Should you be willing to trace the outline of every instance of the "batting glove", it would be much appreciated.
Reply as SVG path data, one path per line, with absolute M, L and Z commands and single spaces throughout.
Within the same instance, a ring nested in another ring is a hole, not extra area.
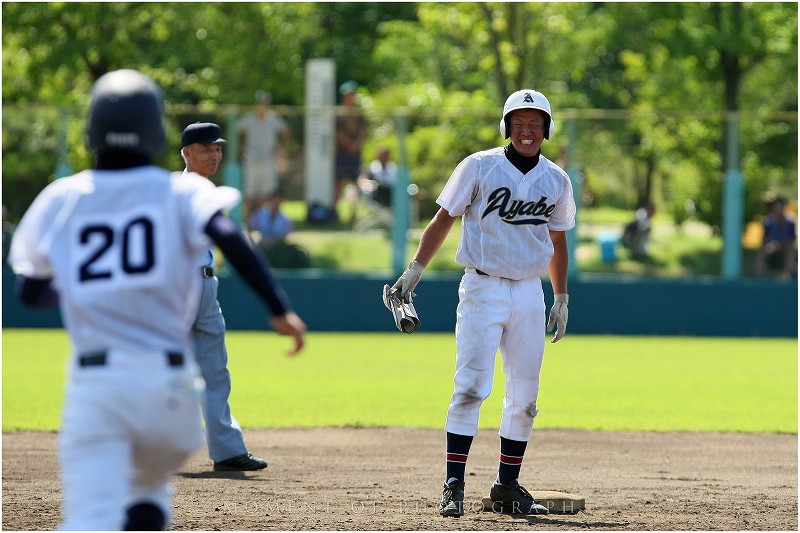
M 554 303 L 549 314 L 549 320 L 547 324 L 546 329 L 548 332 L 552 330 L 554 326 L 557 326 L 555 335 L 551 341 L 551 343 L 555 343 L 565 335 L 568 318 L 568 294 L 560 293 L 554 294 Z
M 400 292 L 400 297 L 407 302 L 410 302 L 414 294 L 413 292 L 420 280 L 425 267 L 420 263 L 414 260 L 409 263 L 408 267 L 392 287 L 392 289 Z

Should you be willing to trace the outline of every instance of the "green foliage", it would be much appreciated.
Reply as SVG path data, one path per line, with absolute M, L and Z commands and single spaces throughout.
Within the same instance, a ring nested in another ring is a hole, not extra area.
M 3 204 L 7 207 L 13 218 L 19 217 L 30 204 L 41 189 L 55 177 L 53 173 L 56 165 L 56 155 L 58 138 L 55 130 L 59 123 L 58 111 L 54 109 L 14 111 L 10 112 L 5 107 L 2 115 L 3 135 L 2 139 L 3 161 L 2 167 L 3 177 Z M 31 154 L 38 154 L 38 157 L 31 157 Z
M 536 428 L 571 428 L 605 430 L 776 432 L 797 433 L 797 340 L 787 339 L 582 336 L 568 334 L 560 343 L 546 346 Z M 451 392 L 454 367 L 454 342 L 452 334 L 346 333 L 310 333 L 305 351 L 294 359 L 283 356 L 289 341 L 270 332 L 229 332 L 227 341 L 233 386 L 230 406 L 243 427 L 389 426 L 442 428 Z M 3 431 L 22 429 L 53 431 L 59 427 L 68 344 L 64 330 L 5 330 L 3 334 Z M 498 355 L 493 393 L 482 407 L 480 425 L 484 428 L 498 428 L 502 404 L 503 376 Z
M 90 162 L 83 146 L 82 119 L 92 82 L 106 71 L 123 67 L 140 68 L 161 83 L 168 101 L 170 145 L 162 160 L 169 167 L 178 166 L 175 137 L 188 118 L 227 118 L 223 105 L 250 106 L 257 88 L 272 91 L 275 103 L 303 112 L 305 63 L 310 58 L 329 57 L 336 61 L 337 81 L 356 79 L 373 127 L 366 154 L 369 158 L 379 143 L 398 148 L 393 114 L 409 117 L 407 148 L 412 177 L 428 194 L 421 211 L 426 216 L 435 210 L 434 199 L 455 165 L 467 154 L 500 144 L 496 127 L 503 101 L 511 91 L 528 85 L 545 91 L 553 103 L 557 126 L 555 137 L 543 149 L 553 159 L 568 142 L 568 122 L 575 117 L 576 133 L 568 161 L 585 176 L 587 192 L 581 203 L 631 209 L 650 198 L 680 223 L 693 217 L 714 226 L 720 225 L 723 178 L 726 164 L 725 112 L 740 110 L 741 164 L 747 190 L 745 220 L 754 220 L 763 210 L 760 198 L 767 189 L 794 198 L 797 194 L 797 4 L 772 2 L 740 3 L 235 3 L 6 3 L 2 4 L 4 112 L 21 116 L 4 121 L 3 186 L 14 198 L 13 218 L 21 214 L 18 208 L 53 175 L 58 122 L 54 120 L 32 132 L 21 127 L 26 122 L 40 126 L 40 116 L 65 108 L 73 118 L 69 127 L 69 164 L 78 170 Z M 297 119 L 295 139 L 302 139 L 302 120 Z
M 92 82 L 105 72 L 120 68 L 140 68 L 161 84 L 169 102 L 199 104 L 204 102 L 252 104 L 256 89 L 272 90 L 276 103 L 302 104 L 305 60 L 312 57 L 333 57 L 340 66 L 339 79 L 355 78 L 364 83 L 369 82 L 371 44 L 374 38 L 375 26 L 386 20 L 414 19 L 415 4 L 311 3 L 232 3 L 218 4 L 164 3 L 66 3 L 3 4 L 3 100 L 18 102 L 32 101 L 63 105 L 85 102 Z

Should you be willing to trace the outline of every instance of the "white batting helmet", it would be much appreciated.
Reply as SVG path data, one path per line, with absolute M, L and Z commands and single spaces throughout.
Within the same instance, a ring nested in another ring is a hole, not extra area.
M 524 89 L 512 93 L 506 100 L 503 110 L 503 114 L 499 124 L 500 132 L 504 139 L 510 138 L 510 127 L 508 123 L 508 116 L 512 111 L 520 109 L 535 109 L 543 111 L 547 116 L 547 122 L 545 125 L 545 139 L 549 139 L 555 130 L 555 123 L 552 117 L 552 113 L 550 104 L 547 98 L 540 92 L 530 89 Z

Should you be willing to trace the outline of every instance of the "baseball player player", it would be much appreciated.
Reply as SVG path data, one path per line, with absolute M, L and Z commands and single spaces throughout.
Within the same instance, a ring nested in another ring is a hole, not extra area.
M 164 144 L 162 91 L 152 79 L 134 70 L 124 69 L 101 76 L 93 86 L 87 124 L 88 148 L 97 154 L 96 167 L 51 183 L 37 197 L 22 218 L 11 246 L 9 261 L 17 273 L 17 294 L 27 306 L 59 305 L 72 345 L 59 445 L 60 464 L 64 493 L 62 530 L 163 530 L 171 518 L 171 477 L 189 455 L 203 444 L 199 405 L 203 387 L 188 336 L 200 299 L 201 277 L 187 275 L 213 240 L 256 289 L 273 313 L 278 332 L 293 336 L 296 350 L 302 346 L 304 325 L 289 309 L 270 276 L 234 222 L 221 213 L 240 201 L 237 189 L 216 186 L 196 174 L 177 179 L 152 163 Z
M 425 269 L 440 248 L 457 217 L 463 217 L 456 262 L 466 269 L 460 284 L 456 329 L 456 373 L 445 426 L 447 439 L 445 482 L 439 512 L 442 516 L 463 516 L 465 469 L 471 443 L 477 433 L 480 405 L 490 395 L 496 351 L 501 352 L 505 377 L 505 392 L 500 430 L 500 455 L 498 476 L 489 494 L 495 511 L 534 514 L 547 513 L 517 481 L 537 410 L 537 399 L 545 333 L 557 327 L 552 342 L 557 342 L 565 334 L 568 316 L 567 274 L 568 258 L 566 231 L 574 226 L 576 209 L 568 176 L 562 169 L 541 154 L 540 147 L 555 129 L 550 103 L 542 93 L 525 88 L 508 96 L 500 122 L 500 132 L 511 144 L 469 155 L 454 170 L 437 201 L 440 208 L 425 229 L 413 261 L 392 287 L 408 302 Z M 540 276 L 548 273 L 556 297 L 545 326 L 545 306 Z
M 225 321 L 217 296 L 218 280 L 214 273 L 214 259 L 212 250 L 208 249 L 201 255 L 199 264 L 191 270 L 204 280 L 198 313 L 191 330 L 196 356 L 205 384 L 205 400 L 202 404 L 208 450 L 215 471 L 246 471 L 267 468 L 268 462 L 249 453 L 245 445 L 241 427 L 231 412 L 229 401 L 231 389 L 231 377 L 227 368 L 228 356 L 225 343 Z M 182 133 L 181 155 L 186 165 L 182 176 L 192 172 L 207 178 L 215 174 L 222 160 L 222 144 L 226 142 L 221 136 L 221 129 L 216 123 L 195 123 L 187 126 Z

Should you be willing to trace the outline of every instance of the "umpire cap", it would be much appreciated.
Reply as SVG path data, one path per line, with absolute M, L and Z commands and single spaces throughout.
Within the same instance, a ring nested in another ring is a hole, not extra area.
M 208 122 L 209 123 L 194 123 L 187 126 L 182 133 L 182 147 L 197 143 L 205 144 L 220 143 L 226 143 L 225 139 L 221 138 L 221 128 L 217 124 Z
M 152 159 L 163 149 L 165 142 L 165 132 L 163 122 L 163 95 L 161 89 L 152 79 L 138 71 L 130 69 L 122 69 L 107 73 L 99 78 L 93 86 L 87 124 L 87 143 L 90 150 L 99 154 L 142 155 Z

